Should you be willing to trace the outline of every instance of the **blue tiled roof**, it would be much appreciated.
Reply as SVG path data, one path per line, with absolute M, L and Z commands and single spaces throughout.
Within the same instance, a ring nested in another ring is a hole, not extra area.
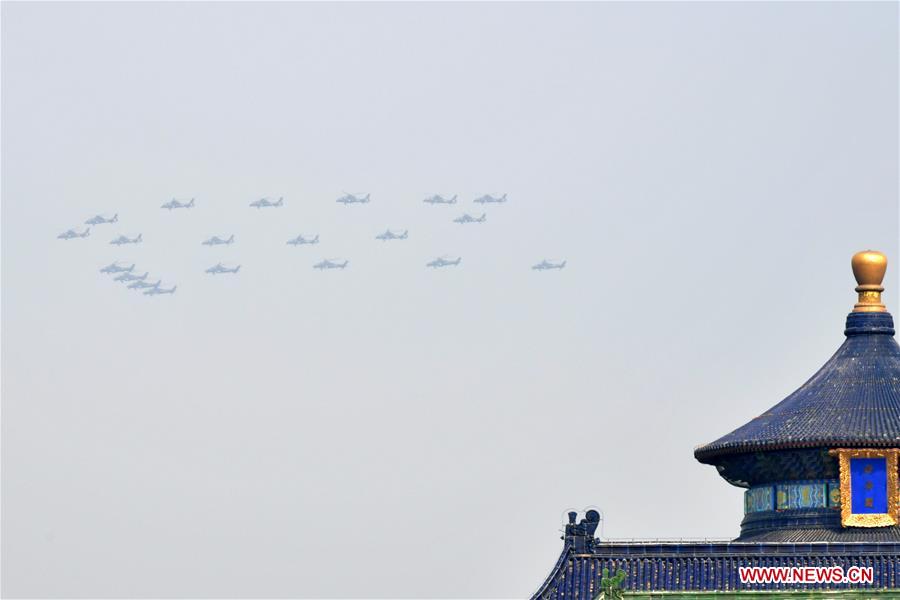
M 588 552 L 578 553 L 573 545 L 567 543 L 551 573 L 532 596 L 532 600 L 587 600 L 596 596 L 600 590 L 603 568 L 612 573 L 621 570 L 627 574 L 622 588 L 629 592 L 731 592 L 796 590 L 797 585 L 781 583 L 742 584 L 739 577 L 739 567 L 804 567 L 859 566 L 872 568 L 874 581 L 870 584 L 806 584 L 803 590 L 821 590 L 858 589 L 861 597 L 871 597 L 876 591 L 900 589 L 900 543 L 643 543 L 620 544 L 596 542 Z M 885 597 L 897 597 L 896 593 L 887 592 Z
M 845 330 L 846 340 L 826 364 L 802 386 L 778 404 L 748 423 L 719 439 L 696 450 L 695 457 L 703 463 L 715 463 L 715 458 L 720 455 L 790 448 L 819 447 L 900 447 L 900 348 L 894 338 L 893 321 L 889 313 L 852 313 L 848 316 Z

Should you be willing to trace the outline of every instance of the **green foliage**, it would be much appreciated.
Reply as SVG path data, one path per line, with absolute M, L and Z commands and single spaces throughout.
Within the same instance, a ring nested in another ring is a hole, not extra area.
M 618 570 L 615 576 L 610 577 L 609 568 L 603 568 L 600 586 L 600 592 L 597 597 L 606 600 L 620 600 L 625 596 L 622 587 L 627 574 L 623 570 Z

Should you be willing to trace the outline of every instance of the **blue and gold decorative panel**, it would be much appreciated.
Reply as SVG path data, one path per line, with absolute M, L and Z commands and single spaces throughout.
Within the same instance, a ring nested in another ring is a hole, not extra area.
M 898 453 L 898 449 L 838 449 L 830 451 L 838 456 L 840 469 L 841 509 L 842 525 L 846 527 L 879 527 L 896 525 L 898 521 Z
M 788 509 L 798 509 L 821 508 L 826 507 L 827 498 L 826 489 L 826 484 L 822 483 L 802 483 L 788 486 Z
M 799 510 L 825 508 L 840 509 L 843 503 L 840 480 L 799 480 L 752 487 L 744 492 L 744 514 L 776 510 Z M 878 476 L 879 472 L 873 467 L 871 476 L 865 472 L 866 463 L 860 462 L 858 467 L 862 470 L 861 489 L 866 490 L 866 485 L 872 477 Z M 873 510 L 877 511 L 882 504 L 876 497 L 872 495 Z M 861 514 L 882 514 L 876 512 L 870 513 L 857 511 Z M 876 482 L 871 481 L 873 490 Z M 861 500 L 865 505 L 865 497 Z M 891 496 L 885 492 L 886 497 Z
M 766 486 L 755 487 L 745 491 L 745 515 L 750 513 L 774 510 L 774 487 L 770 485 Z
M 787 509 L 788 503 L 788 493 L 787 488 L 790 487 L 786 484 L 780 484 L 775 486 L 776 494 L 776 510 L 783 510 Z
M 840 485 L 839 481 L 830 481 L 827 483 L 828 497 L 828 508 L 838 508 L 841 506 Z
M 828 504 L 827 481 L 810 481 L 776 484 L 776 510 L 797 510 L 819 508 L 825 508 Z

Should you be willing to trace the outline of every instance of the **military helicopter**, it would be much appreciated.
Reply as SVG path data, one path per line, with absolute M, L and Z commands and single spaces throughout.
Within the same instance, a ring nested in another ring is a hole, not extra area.
M 558 263 L 554 263 L 545 259 L 541 262 L 530 267 L 534 270 L 548 270 L 555 269 L 562 270 L 566 265 L 566 261 L 564 260 Z
M 118 263 L 113 263 L 109 265 L 98 270 L 102 273 L 106 273 L 108 274 L 126 272 L 132 272 L 135 267 L 135 263 L 128 267 L 119 266 Z
M 160 208 L 171 210 L 182 208 L 190 208 L 194 207 L 195 203 L 195 199 L 191 198 L 189 202 L 182 202 L 174 198 L 170 202 L 164 203 Z
M 241 265 L 231 268 L 227 268 L 221 263 L 217 263 L 217 264 L 205 270 L 205 272 L 209 274 L 223 274 L 227 273 L 234 274 L 238 273 L 238 272 L 241 267 Z
M 121 274 L 114 278 L 114 281 L 121 282 L 142 281 L 146 279 L 150 273 L 146 272 L 142 275 L 138 276 L 133 274 L 129 272 L 126 272 Z
M 118 217 L 116 213 L 111 219 L 107 219 L 101 215 L 97 215 L 85 221 L 85 224 L 90 225 L 97 225 L 111 223 L 109 224 L 118 222 Z
M 258 209 L 272 207 L 279 207 L 283 206 L 283 197 L 279 197 L 278 200 L 273 202 L 267 198 L 262 198 L 249 204 L 250 207 L 254 207 Z
M 505 203 L 507 200 L 507 194 L 504 193 L 501 197 L 494 197 L 488 194 L 477 198 L 472 201 L 475 203 L 483 204 L 492 203 Z
M 213 236 L 210 238 L 202 242 L 201 245 L 213 246 L 216 245 L 231 245 L 234 241 L 234 235 L 232 234 L 228 239 L 222 239 L 217 236 Z
M 89 237 L 90 233 L 90 227 L 87 227 L 83 233 L 77 233 L 74 229 L 70 229 L 58 235 L 57 238 L 58 239 L 68 240 L 76 238 L 85 238 Z
M 440 204 L 445 204 L 449 205 L 457 203 L 457 195 L 455 195 L 450 198 L 444 198 L 440 195 L 434 195 L 424 199 L 423 202 L 433 205 Z
M 456 260 L 451 260 L 446 257 L 439 257 L 434 260 L 427 263 L 426 268 L 430 267 L 433 268 L 438 268 L 450 266 L 458 266 L 461 261 L 461 257 L 456 258 Z
M 289 245 L 310 245 L 319 243 L 319 236 L 318 234 L 311 238 L 305 238 L 301 233 L 295 238 L 291 239 L 286 242 Z
M 123 235 L 121 235 L 108 243 L 115 245 L 136 244 L 142 242 L 142 234 L 138 234 L 135 238 L 129 238 Z
M 341 203 L 345 205 L 356 204 L 362 204 L 370 202 L 370 194 L 366 194 L 365 196 L 358 196 L 348 193 L 347 193 L 336 200 L 337 203 Z
M 174 294 L 176 290 L 177 286 L 167 289 L 162 288 L 157 285 L 157 286 L 151 288 L 144 291 L 144 295 L 152 296 L 155 295 L 170 294 Z
M 138 280 L 133 282 L 126 287 L 130 289 L 158 288 L 161 283 L 161 279 L 154 283 L 150 283 L 143 280 Z
M 383 233 L 376 236 L 374 238 L 382 241 L 397 240 L 407 239 L 408 235 L 408 230 L 404 230 L 402 234 L 395 234 L 389 229 Z
M 453 220 L 456 223 L 462 224 L 473 223 L 481 223 L 486 221 L 486 214 L 482 213 L 481 217 L 477 218 L 473 217 L 467 213 L 466 213 L 461 216 Z
M 332 269 L 344 269 L 348 264 L 349 260 L 344 260 L 343 263 L 330 259 L 326 259 L 312 266 L 315 269 L 321 270 Z

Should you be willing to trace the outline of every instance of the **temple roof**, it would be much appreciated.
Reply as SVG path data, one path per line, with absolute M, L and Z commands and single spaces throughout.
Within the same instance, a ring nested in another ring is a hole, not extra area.
M 713 442 L 695 450 L 695 457 L 702 462 L 714 464 L 716 457 L 729 454 L 796 448 L 823 447 L 900 447 L 900 348 L 894 338 L 893 319 L 880 302 L 881 280 L 885 271 L 857 273 L 857 258 L 860 254 L 854 257 L 853 267 L 859 283 L 860 302 L 847 317 L 844 343 L 816 374 L 788 397 L 748 423 Z
M 797 584 L 780 582 L 750 584 L 741 582 L 739 573 L 740 567 L 801 567 L 840 566 L 846 570 L 852 566 L 872 566 L 874 581 L 863 584 L 809 584 L 798 597 L 819 597 L 815 593 L 827 588 L 828 597 L 840 597 L 835 590 L 852 588 L 857 598 L 897 597 L 896 591 L 900 586 L 900 543 L 878 539 L 862 542 L 835 541 L 828 543 L 790 542 L 774 543 L 708 542 L 610 543 L 597 541 L 586 551 L 580 551 L 567 538 L 563 550 L 553 569 L 532 596 L 530 600 L 584 600 L 596 597 L 600 590 L 604 568 L 612 574 L 621 569 L 626 575 L 622 588 L 629 595 L 644 597 L 662 597 L 664 592 L 672 596 L 715 592 L 715 597 L 757 597 L 753 591 L 768 591 L 766 597 L 780 598 L 797 591 Z

